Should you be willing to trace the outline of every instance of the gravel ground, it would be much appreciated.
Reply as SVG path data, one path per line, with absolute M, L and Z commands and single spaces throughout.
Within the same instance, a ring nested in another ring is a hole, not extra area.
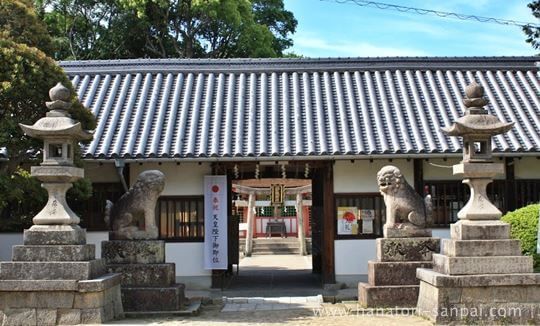
M 195 316 L 185 316 L 138 319 L 126 319 L 109 323 L 111 325 L 193 325 L 197 326 L 222 325 L 294 325 L 327 326 L 376 325 L 431 325 L 431 323 L 421 318 L 414 316 L 399 315 L 389 316 L 375 316 L 368 314 L 361 315 L 353 311 L 347 313 L 343 307 L 338 305 L 333 306 L 329 305 L 324 305 L 328 309 L 315 317 L 314 311 L 306 310 L 259 311 L 243 312 L 220 312 L 222 305 L 204 305 L 199 315 Z

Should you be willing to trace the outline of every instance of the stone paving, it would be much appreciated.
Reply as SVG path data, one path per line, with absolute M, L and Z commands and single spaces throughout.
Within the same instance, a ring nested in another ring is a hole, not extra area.
M 344 309 L 341 305 L 324 304 L 326 309 L 307 309 L 267 310 L 222 312 L 222 305 L 205 305 L 198 316 L 174 316 L 155 318 L 125 319 L 120 321 L 110 322 L 106 325 L 158 325 L 163 326 L 182 325 L 205 326 L 249 326 L 253 325 L 262 326 L 292 325 L 307 326 L 327 326 L 378 325 L 400 326 L 407 325 L 433 325 L 429 322 L 411 314 L 393 314 L 387 311 L 381 314 L 361 313 Z
M 278 310 L 301 309 L 315 309 L 320 308 L 323 301 L 322 295 L 317 296 L 297 297 L 242 297 L 224 298 L 224 305 L 221 311 L 224 312 L 253 311 L 267 311 Z

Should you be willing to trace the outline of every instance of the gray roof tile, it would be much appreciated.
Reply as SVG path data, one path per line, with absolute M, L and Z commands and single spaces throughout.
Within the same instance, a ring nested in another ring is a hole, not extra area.
M 483 85 L 490 102 L 488 109 L 503 121 L 516 121 L 516 126 L 510 133 L 494 137 L 494 150 L 500 152 L 540 152 L 540 76 L 535 57 L 453 57 L 449 58 L 393 58 L 315 59 L 141 60 L 91 61 L 60 62 L 71 79 L 83 104 L 90 108 L 98 120 L 94 141 L 82 150 L 86 158 L 134 158 L 281 157 L 325 155 L 352 155 L 457 153 L 461 148 L 458 139 L 444 135 L 439 129 L 448 125 L 463 113 L 461 102 L 464 86 L 473 80 Z

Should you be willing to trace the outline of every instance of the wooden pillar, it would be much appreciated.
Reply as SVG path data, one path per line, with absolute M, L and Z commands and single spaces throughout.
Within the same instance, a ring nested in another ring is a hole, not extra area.
M 505 174 L 506 180 L 504 208 L 503 214 L 510 211 L 514 211 L 517 207 L 516 198 L 516 193 L 515 170 L 515 160 L 511 157 L 507 157 L 505 160 Z
M 413 170 L 414 176 L 413 174 L 414 182 L 414 188 L 417 193 L 423 197 L 425 195 L 424 192 L 424 186 L 423 165 L 423 159 L 414 159 L 413 162 Z
M 296 196 L 296 203 L 297 221 L 297 225 L 298 239 L 300 246 L 300 254 L 305 256 L 307 254 L 305 236 L 304 229 L 303 206 L 303 197 L 301 193 L 297 193 Z
M 248 210 L 247 227 L 245 249 L 245 256 L 251 256 L 252 252 L 253 235 L 254 229 L 255 211 L 255 207 L 256 203 L 255 202 L 256 198 L 255 197 L 255 193 L 251 193 L 249 194 L 248 205 Z
M 322 233 L 322 279 L 324 284 L 331 284 L 335 283 L 335 270 L 334 244 L 336 229 L 336 223 L 334 198 L 333 175 L 333 165 L 330 161 L 323 170 L 323 210 Z

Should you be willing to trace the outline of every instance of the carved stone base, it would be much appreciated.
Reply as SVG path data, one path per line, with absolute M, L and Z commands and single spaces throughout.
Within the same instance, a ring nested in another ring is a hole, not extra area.
M 424 237 L 419 238 L 383 238 L 377 239 L 377 261 L 368 261 L 368 283 L 359 283 L 358 287 L 359 295 L 359 304 L 364 307 L 414 307 L 417 301 L 419 286 L 419 282 L 416 276 L 416 272 L 417 268 L 431 268 L 432 264 L 431 260 L 434 252 L 439 252 L 440 246 L 440 240 L 436 238 Z
M 386 226 L 387 225 L 383 226 L 383 230 L 384 238 L 396 238 L 431 237 L 432 234 L 431 229 L 411 227 L 408 222 L 407 224 L 397 224 L 390 227 Z
M 106 262 L 108 271 L 111 272 L 122 273 L 122 301 L 126 312 L 135 312 L 180 311 L 185 302 L 184 284 L 175 284 L 175 263 L 165 263 L 165 242 L 161 240 L 114 240 L 102 242 L 102 256 Z
M 417 313 L 438 324 L 454 323 L 459 324 L 536 324 L 540 323 L 540 274 L 529 273 L 521 274 L 475 275 L 450 276 L 425 269 L 418 269 L 417 276 L 421 281 L 417 309 Z
M 184 291 L 185 287 L 184 284 L 176 284 L 169 287 L 122 287 L 122 299 L 125 311 L 129 312 L 154 311 L 181 311 L 185 302 Z
M 384 262 L 413 261 L 432 261 L 432 253 L 438 253 L 440 249 L 440 239 L 428 237 L 421 237 L 419 238 L 380 238 L 376 239 L 377 253 L 377 260 Z

